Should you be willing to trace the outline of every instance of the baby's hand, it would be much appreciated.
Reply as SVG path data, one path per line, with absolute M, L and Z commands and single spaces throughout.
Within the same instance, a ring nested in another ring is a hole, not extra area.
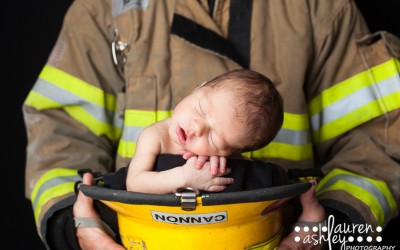
M 198 157 L 191 157 L 186 163 L 186 164 L 182 166 L 184 179 L 185 181 L 185 185 L 201 190 L 209 191 L 214 192 L 218 192 L 222 191 L 226 189 L 226 185 L 232 184 L 234 180 L 231 178 L 223 177 L 230 173 L 232 169 L 224 167 L 224 173 L 218 171 L 218 164 L 215 170 L 215 174 L 211 173 L 213 172 L 211 165 L 211 156 L 209 161 L 205 161 L 201 168 L 196 168 Z
M 219 173 L 224 174 L 226 171 L 226 157 L 214 156 L 197 155 L 190 151 L 183 149 L 179 150 L 179 154 L 182 154 L 182 157 L 186 160 L 194 156 L 197 156 L 196 164 L 195 167 L 200 170 L 207 161 L 209 158 L 211 165 L 211 172 L 214 176 L 215 175 Z
M 186 160 L 194 156 L 197 156 L 195 167 L 200 170 L 207 161 L 209 158 L 211 165 L 211 172 L 214 176 L 215 175 L 219 173 L 224 174 L 226 171 L 226 159 L 225 157 L 215 156 L 209 156 L 201 155 L 199 156 L 189 151 L 183 149 L 178 153 L 182 154 L 182 157 Z

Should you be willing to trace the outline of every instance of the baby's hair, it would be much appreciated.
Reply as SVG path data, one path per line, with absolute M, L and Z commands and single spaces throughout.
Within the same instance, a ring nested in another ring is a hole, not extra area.
M 252 70 L 246 69 L 236 69 L 218 76 L 202 85 L 202 87 L 208 86 L 213 88 L 228 87 L 232 90 L 234 95 L 237 115 L 238 120 L 248 125 L 246 130 L 248 141 L 245 147 L 236 149 L 233 153 L 241 153 L 256 150 L 265 146 L 273 140 L 281 127 L 283 122 L 283 101 L 281 96 L 273 84 L 271 80 L 262 74 Z

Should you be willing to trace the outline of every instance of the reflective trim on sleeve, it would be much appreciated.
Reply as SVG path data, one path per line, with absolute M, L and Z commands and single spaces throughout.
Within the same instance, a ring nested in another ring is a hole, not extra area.
M 25 104 L 34 107 L 39 110 L 62 108 L 73 118 L 84 125 L 97 136 L 104 135 L 115 141 L 119 139 L 123 122 L 116 111 L 116 97 L 101 90 L 73 76 L 53 67 L 45 66 L 33 88 L 26 99 Z
M 313 134 L 313 138 L 317 144 L 326 141 L 346 132 L 355 127 L 363 123 L 400 107 L 400 94 L 399 59 L 392 59 L 388 61 L 356 75 L 323 91 L 321 95 L 313 99 L 309 104 Z
M 392 217 L 398 207 L 388 187 L 384 181 L 377 180 L 365 177 L 363 177 L 347 171 L 339 169 L 334 169 L 320 181 L 316 189 L 317 195 L 319 195 L 325 192 L 338 190 L 346 192 L 361 201 L 367 206 L 369 206 L 379 226 L 385 226 Z
M 62 196 L 69 193 L 73 193 L 76 191 L 74 189 L 76 181 L 81 180 L 81 177 L 77 174 L 77 170 L 61 168 L 57 168 L 49 171 L 46 173 L 39 179 L 34 188 L 31 195 L 31 199 L 34 212 L 35 221 L 37 222 L 43 206 L 52 199 L 58 197 Z
M 126 158 L 132 157 L 135 151 L 136 147 L 136 142 L 139 135 L 142 129 L 158 121 L 160 121 L 171 116 L 173 111 L 155 111 L 133 110 L 125 110 L 125 121 L 124 128 L 120 142 L 118 148 L 118 153 L 121 157 Z

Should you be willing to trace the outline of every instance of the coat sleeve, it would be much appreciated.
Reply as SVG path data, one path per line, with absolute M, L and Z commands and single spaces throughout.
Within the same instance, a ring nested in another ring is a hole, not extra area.
M 354 2 L 350 1 L 336 13 L 333 22 L 320 24 L 318 34 L 326 34 L 316 38 L 315 63 L 312 70 L 313 76 L 305 88 L 309 97 L 308 106 L 315 148 L 316 164 L 321 166 L 325 176 L 320 182 L 317 189 L 318 196 L 324 206 L 333 211 L 339 212 L 349 218 L 353 224 L 369 224 L 373 229 L 372 235 L 378 235 L 377 226 L 385 227 L 388 222 L 398 214 L 400 191 L 400 120 L 400 89 L 399 68 L 400 42 L 398 37 L 383 31 L 371 34 L 368 29 Z
M 27 198 L 31 200 L 36 224 L 40 236 L 47 247 L 48 220 L 54 215 L 71 206 L 76 200 L 74 188 L 76 182 L 82 180 L 76 170 L 89 168 L 97 172 L 107 173 L 114 170 L 116 146 L 121 133 L 122 123 L 117 111 L 117 93 L 123 84 L 118 72 L 113 64 L 110 49 L 111 42 L 113 38 L 113 30 L 107 23 L 111 15 L 110 1 L 83 1 L 77 0 L 72 3 L 64 19 L 63 26 L 56 43 L 36 82 L 26 98 L 23 107 L 23 113 L 28 139 L 27 152 L 25 193 Z

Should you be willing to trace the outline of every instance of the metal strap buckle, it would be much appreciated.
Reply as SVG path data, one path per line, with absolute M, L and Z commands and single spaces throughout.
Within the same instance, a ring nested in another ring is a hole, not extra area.
M 126 61 L 126 58 L 124 54 L 124 50 L 128 47 L 128 43 L 120 40 L 118 28 L 117 30 L 115 27 L 114 32 L 114 38 L 111 44 L 112 58 L 115 65 L 121 73 L 124 65 Z
M 192 211 L 196 209 L 196 198 L 199 194 L 199 191 L 196 189 L 189 187 L 180 187 L 174 192 L 175 196 L 180 197 L 181 202 L 181 206 L 182 210 L 188 211 Z

